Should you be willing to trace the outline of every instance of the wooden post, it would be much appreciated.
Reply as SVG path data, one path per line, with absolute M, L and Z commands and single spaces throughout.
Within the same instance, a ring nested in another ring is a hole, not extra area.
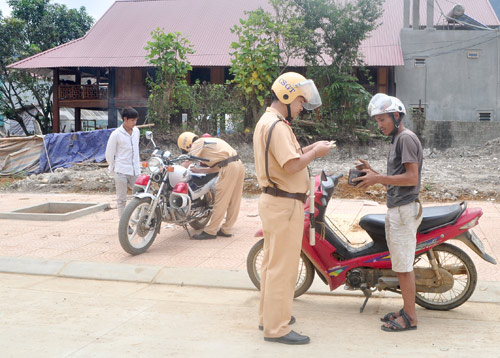
M 81 108 L 76 108 L 74 109 L 75 117 L 75 131 L 77 132 L 82 130 L 81 121 Z
M 75 122 L 74 124 L 75 132 L 81 131 L 82 130 L 81 121 L 81 108 L 74 108 L 75 119 L 74 117 Z M 79 69 L 75 76 L 75 81 L 77 85 L 81 87 L 81 72 Z
M 109 68 L 109 76 L 108 99 L 108 128 L 117 128 L 117 116 L 115 104 L 116 81 L 115 70 L 114 68 Z
M 389 90 L 389 74 L 388 67 L 378 67 L 377 70 L 377 92 L 380 93 L 385 93 L 387 94 Z
M 60 98 L 59 89 L 59 69 L 55 68 L 53 72 L 53 111 L 52 132 L 55 133 L 59 133 L 60 131 L 60 115 L 59 96 Z

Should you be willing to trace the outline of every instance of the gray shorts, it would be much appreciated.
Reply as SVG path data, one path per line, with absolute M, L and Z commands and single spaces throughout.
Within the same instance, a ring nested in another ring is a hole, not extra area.
M 408 204 L 388 209 L 385 222 L 386 238 L 391 257 L 392 266 L 392 270 L 396 272 L 409 272 L 413 271 L 413 267 L 416 247 L 416 236 L 418 227 L 422 220 L 422 216 L 419 212 L 422 205 L 418 202 L 413 202 Z

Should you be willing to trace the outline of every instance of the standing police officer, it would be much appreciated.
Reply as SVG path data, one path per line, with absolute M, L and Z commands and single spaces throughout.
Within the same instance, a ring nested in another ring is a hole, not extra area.
M 290 325 L 296 321 L 292 314 L 292 304 L 297 276 L 304 225 L 304 206 L 309 186 L 309 178 L 307 166 L 315 158 L 327 155 L 331 146 L 328 141 L 319 141 L 309 146 L 301 148 L 290 125 L 291 121 L 299 115 L 303 108 L 311 110 L 321 106 L 321 99 L 314 82 L 297 73 L 287 72 L 278 77 L 272 85 L 272 103 L 257 123 L 253 138 L 257 180 L 263 192 L 259 200 L 259 214 L 263 225 L 264 241 L 264 254 L 261 270 L 261 297 L 259 309 L 259 328 L 264 330 L 264 340 L 288 344 L 309 344 L 310 338 L 291 330 Z

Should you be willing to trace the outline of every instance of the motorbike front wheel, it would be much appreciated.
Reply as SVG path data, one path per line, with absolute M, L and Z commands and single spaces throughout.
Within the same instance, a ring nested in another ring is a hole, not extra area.
M 453 275 L 453 286 L 450 290 L 441 293 L 421 292 L 416 292 L 416 303 L 425 308 L 433 310 L 448 310 L 453 309 L 461 305 L 468 300 L 474 291 L 477 281 L 477 272 L 474 264 L 470 257 L 462 250 L 455 246 L 445 243 L 432 248 L 439 267 L 445 269 Z M 414 267 L 430 268 L 431 266 L 427 252 L 423 252 L 416 257 Z
M 137 255 L 145 252 L 152 244 L 160 228 L 161 220 L 161 210 L 157 207 L 151 221 L 149 227 L 146 223 L 148 218 L 151 202 L 151 198 L 133 198 L 124 210 L 120 219 L 118 233 L 120 243 L 123 249 L 128 253 L 132 255 Z
M 260 239 L 251 249 L 247 257 L 247 271 L 250 278 L 255 287 L 260 290 L 260 278 L 261 266 L 264 254 L 263 248 L 264 244 L 264 239 Z M 303 252 L 301 252 L 299 263 L 299 270 L 294 295 L 295 298 L 300 296 L 306 292 L 309 289 L 313 282 L 315 273 L 313 265 Z

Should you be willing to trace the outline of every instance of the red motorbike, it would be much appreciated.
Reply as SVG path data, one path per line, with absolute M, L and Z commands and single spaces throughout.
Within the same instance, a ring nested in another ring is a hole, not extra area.
M 385 214 L 370 214 L 362 217 L 359 224 L 367 233 L 371 239 L 367 244 L 353 245 L 335 226 L 325 214 L 328 203 L 342 175 L 327 175 L 323 173 L 315 177 L 311 192 L 314 192 L 305 204 L 305 220 L 299 271 L 295 293 L 296 298 L 308 290 L 313 281 L 315 272 L 332 291 L 343 284 L 347 290 L 361 290 L 366 297 L 360 311 L 362 312 L 372 292 L 385 290 L 400 293 L 399 283 L 395 272 L 391 271 L 391 260 L 385 238 Z M 416 278 L 416 303 L 424 308 L 436 310 L 449 310 L 459 306 L 468 300 L 473 293 L 477 282 L 477 271 L 471 258 L 461 249 L 446 241 L 454 239 L 462 242 L 483 259 L 495 265 L 496 260 L 486 253 L 482 242 L 471 229 L 476 226 L 482 214 L 481 208 L 467 208 L 466 201 L 459 204 L 423 208 L 423 218 L 418 230 L 414 270 Z M 247 270 L 250 278 L 255 286 L 260 290 L 260 268 L 263 256 L 263 238 L 251 248 L 247 258 Z M 255 236 L 263 236 L 261 229 Z M 309 205 L 313 196 L 313 205 Z

